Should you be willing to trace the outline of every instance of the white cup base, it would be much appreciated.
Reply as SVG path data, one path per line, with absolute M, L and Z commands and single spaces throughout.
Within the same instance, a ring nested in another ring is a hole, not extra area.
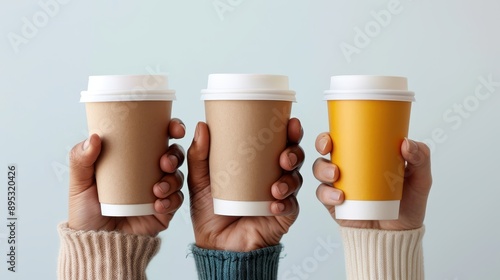
M 345 200 L 341 205 L 335 206 L 335 215 L 336 219 L 357 220 L 394 220 L 398 219 L 399 215 L 400 200 L 382 201 L 372 201 L 350 200 Z
M 104 216 L 113 216 L 117 217 L 130 216 L 145 216 L 155 214 L 154 205 L 153 203 L 143 204 L 105 204 L 101 203 L 101 214 Z
M 274 216 L 271 212 L 270 208 L 272 201 L 232 201 L 213 198 L 214 213 L 218 215 L 233 216 Z

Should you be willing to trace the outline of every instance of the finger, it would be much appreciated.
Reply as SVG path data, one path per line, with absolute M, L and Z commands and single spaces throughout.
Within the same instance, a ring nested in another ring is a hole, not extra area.
M 330 154 L 333 150 L 333 143 L 329 133 L 325 132 L 323 132 L 317 136 L 315 143 L 316 150 L 322 155 Z
M 271 191 L 274 198 L 280 200 L 284 199 L 292 194 L 297 194 L 299 190 L 302 185 L 303 181 L 302 177 L 298 171 L 294 171 L 292 172 L 286 173 L 276 182 L 272 186 Z
M 299 205 L 296 196 L 290 196 L 285 199 L 272 202 L 270 208 L 271 206 L 271 213 L 274 215 L 282 216 L 286 216 L 290 215 L 297 216 L 299 213 Z
M 319 201 L 327 207 L 327 208 L 331 206 L 340 205 L 344 200 L 344 195 L 342 191 L 331 186 L 324 184 L 320 184 L 317 189 L 316 191 L 316 195 Z
M 185 158 L 185 154 L 184 150 L 181 145 L 176 144 L 172 144 L 168 149 L 166 153 L 160 158 L 160 166 L 163 171 L 167 173 L 172 173 L 176 171 L 183 163 Z
M 303 163 L 305 158 L 305 154 L 303 149 L 299 146 L 297 145 L 293 145 L 291 146 L 286 148 L 280 155 L 280 160 L 279 158 L 280 165 L 284 170 L 289 171 L 296 169 L 300 169 Z
M 154 208 L 157 213 L 162 214 L 172 213 L 176 211 L 181 207 L 184 200 L 184 196 L 182 192 L 180 191 L 176 191 L 167 197 L 162 199 L 157 199 L 154 204 Z
M 194 137 L 190 147 L 188 150 L 187 158 L 188 162 L 188 184 L 190 192 L 194 192 L 195 193 L 205 188 L 209 187 L 210 183 L 209 170 L 209 164 L 208 160 L 210 140 L 209 131 L 207 124 L 203 122 L 199 122 L 197 125 Z
M 422 193 L 423 195 L 427 196 L 430 190 L 432 183 L 431 167 L 430 154 L 430 150 L 426 144 L 406 139 L 404 140 L 402 145 L 401 150 L 403 157 L 407 162 L 405 173 L 405 185 L 409 185 Z
M 303 128 L 299 119 L 295 118 L 291 118 L 288 123 L 287 128 L 287 134 L 288 142 L 292 144 L 296 144 L 300 143 L 304 133 Z
M 161 198 L 165 198 L 173 193 L 178 191 L 182 188 L 184 180 L 184 176 L 182 172 L 178 170 L 174 173 L 165 175 L 162 179 L 153 186 L 153 192 L 156 197 Z
M 180 119 L 174 118 L 170 121 L 168 129 L 170 138 L 172 138 L 177 139 L 182 138 L 185 136 L 186 128 L 184 124 Z
M 94 165 L 101 151 L 101 138 L 96 134 L 92 134 L 88 139 L 74 146 L 70 153 L 70 195 L 79 193 L 90 187 L 94 182 Z
M 313 173 L 316 179 L 323 183 L 326 183 L 331 184 L 336 181 L 337 181 L 340 175 L 340 172 L 337 166 L 329 161 L 329 160 L 322 158 L 317 158 L 314 163 L 313 166 Z

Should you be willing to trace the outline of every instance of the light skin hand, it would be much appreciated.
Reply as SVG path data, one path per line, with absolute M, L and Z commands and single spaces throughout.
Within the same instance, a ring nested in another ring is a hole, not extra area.
M 97 187 L 95 179 L 95 163 L 101 151 L 101 139 L 97 134 L 93 134 L 85 141 L 74 146 L 70 153 L 69 211 L 68 226 L 74 230 L 97 231 L 101 230 L 110 231 L 118 231 L 131 234 L 155 236 L 160 232 L 166 229 L 176 211 L 181 205 L 183 201 L 183 195 L 180 190 L 183 184 L 184 176 L 177 168 L 184 162 L 184 152 L 180 146 L 175 144 L 171 145 L 158 163 L 165 174 L 163 178 L 151 188 L 157 199 L 154 206 L 157 213 L 153 215 L 133 217 L 110 217 L 102 216 L 97 191 Z M 171 138 L 182 138 L 185 133 L 185 126 L 179 119 L 172 119 L 168 128 Z
M 210 185 L 209 166 L 209 148 L 210 138 L 208 126 L 202 122 L 198 123 L 193 141 L 187 155 L 188 165 L 188 182 L 191 205 L 191 213 L 196 243 L 199 248 L 245 252 L 279 244 L 282 237 L 289 229 L 298 216 L 299 208 L 296 196 L 302 184 L 302 179 L 299 170 L 304 160 L 304 153 L 299 144 L 303 135 L 303 131 L 299 120 L 294 118 L 289 120 L 288 127 L 288 141 L 287 148 L 280 154 L 280 165 L 284 171 L 281 178 L 271 186 L 271 192 L 276 200 L 271 204 L 271 212 L 278 216 L 258 217 L 245 217 L 223 216 L 214 214 Z
M 405 139 L 401 147 L 401 153 L 407 164 L 405 170 L 403 189 L 403 194 L 400 206 L 399 220 L 367 221 L 345 220 L 336 220 L 339 225 L 346 227 L 365 228 L 387 230 L 407 230 L 416 229 L 422 227 L 425 215 L 427 200 L 432 184 L 430 153 L 429 148 L 423 143 Z M 322 183 L 318 186 L 316 194 L 318 198 L 325 206 L 333 218 L 335 217 L 335 205 L 339 205 L 344 201 L 344 196 L 342 191 L 333 187 L 335 181 L 339 178 L 341 171 L 337 166 L 326 159 L 320 157 L 315 162 L 313 166 L 313 172 L 315 177 Z M 323 156 L 335 151 L 329 133 L 321 133 L 316 140 L 316 150 Z

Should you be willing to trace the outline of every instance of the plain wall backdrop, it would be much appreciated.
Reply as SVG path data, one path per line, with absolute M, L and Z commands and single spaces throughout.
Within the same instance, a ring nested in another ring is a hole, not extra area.
M 500 39 L 498 35 L 500 2 L 493 0 L 428 1 L 410 0 L 344 1 L 292 1 L 280 0 L 86 1 L 64 0 L 14 1 L 1 0 L 0 13 L 0 279 L 55 279 L 59 244 L 56 225 L 67 219 L 68 171 L 68 150 L 87 137 L 84 104 L 79 103 L 80 91 L 85 89 L 88 75 L 168 73 L 171 87 L 177 91 L 177 100 L 173 105 L 173 116 L 183 119 L 187 127 L 186 138 L 174 141 L 188 148 L 197 122 L 204 119 L 204 110 L 200 95 L 210 73 L 262 73 L 287 75 L 299 101 L 293 105 L 292 115 L 301 119 L 305 132 L 302 144 L 307 156 L 303 168 L 304 183 L 298 197 L 302 209 L 299 218 L 282 240 L 285 247 L 280 263 L 279 279 L 345 279 L 343 251 L 337 225 L 315 197 L 317 182 L 312 175 L 311 166 L 318 155 L 313 146 L 317 134 L 328 129 L 326 105 L 322 96 L 332 74 L 373 74 L 406 76 L 417 99 L 412 108 L 410 138 L 427 142 L 431 146 L 434 182 L 428 205 L 424 243 L 426 278 L 439 280 L 500 279 L 500 231 L 498 209 L 500 179 L 498 175 L 500 100 Z M 167 230 L 160 234 L 163 240 L 162 249 L 148 267 L 149 279 L 196 279 L 194 261 L 187 246 L 194 241 L 189 214 L 189 203 L 187 198 Z M 8 272 L 7 183 L 7 167 L 11 163 L 18 167 L 17 250 L 16 273 Z

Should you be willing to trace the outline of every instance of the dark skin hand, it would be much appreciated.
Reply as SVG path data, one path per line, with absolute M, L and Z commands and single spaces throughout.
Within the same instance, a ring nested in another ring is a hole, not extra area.
M 196 245 L 200 248 L 244 252 L 279 244 L 282 237 L 287 232 L 298 216 L 299 212 L 299 207 L 296 197 L 297 192 L 302 184 L 302 179 L 299 170 L 304 160 L 304 153 L 299 144 L 303 135 L 303 131 L 299 120 L 292 117 L 289 121 L 287 129 L 288 133 L 288 144 L 285 150 L 280 154 L 280 165 L 284 172 L 281 178 L 271 186 L 272 194 L 276 200 L 271 204 L 271 212 L 277 216 L 257 217 L 245 217 L 223 216 L 213 214 L 213 205 L 210 187 L 209 164 L 209 152 L 210 136 L 208 126 L 202 122 L 198 123 L 193 141 L 188 151 L 188 183 L 190 195 L 192 220 L 195 234 Z

